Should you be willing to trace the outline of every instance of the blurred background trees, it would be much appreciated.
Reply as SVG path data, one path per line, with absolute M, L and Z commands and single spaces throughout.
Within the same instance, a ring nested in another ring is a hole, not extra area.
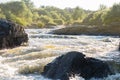
M 21 25 L 26 26 L 30 26 L 34 25 L 42 28 L 51 26 L 62 25 L 72 25 L 70 24 L 78 25 L 82 24 L 91 25 L 107 25 L 111 24 L 118 23 L 120 22 L 120 3 L 116 4 L 115 4 L 110 8 L 108 8 L 104 5 L 100 5 L 100 8 L 96 11 L 85 10 L 79 7 L 73 8 L 69 8 L 61 9 L 51 6 L 40 6 L 39 8 L 35 8 L 34 4 L 30 1 L 32 0 L 23 0 L 19 1 L 13 1 L 5 3 L 0 3 L 0 18 L 10 19 L 11 20 Z

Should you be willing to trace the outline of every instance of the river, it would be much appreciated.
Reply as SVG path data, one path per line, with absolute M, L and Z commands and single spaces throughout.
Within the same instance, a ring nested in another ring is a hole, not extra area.
M 58 56 L 67 52 L 72 51 L 76 51 L 83 52 L 86 56 L 91 57 L 93 57 L 104 60 L 112 60 L 117 63 L 119 64 L 120 60 L 119 58 L 120 54 L 120 52 L 117 51 L 118 45 L 120 39 L 119 37 L 103 36 L 97 36 L 79 35 L 59 35 L 47 34 L 53 29 L 26 29 L 25 31 L 28 33 L 29 37 L 29 41 L 27 45 L 28 46 L 22 46 L 11 49 L 8 49 L 0 50 L 0 80 L 51 80 L 46 78 L 45 78 L 39 74 L 43 69 L 43 66 L 50 62 Z M 120 80 L 120 73 L 116 71 L 116 74 L 114 75 L 110 75 L 107 77 L 103 79 L 96 79 L 92 78 L 91 80 Z M 76 77 L 71 77 L 70 80 L 84 80 L 84 78 L 80 77 L 79 78 L 76 74 Z M 120 66 L 118 66 L 114 68 L 118 68 Z

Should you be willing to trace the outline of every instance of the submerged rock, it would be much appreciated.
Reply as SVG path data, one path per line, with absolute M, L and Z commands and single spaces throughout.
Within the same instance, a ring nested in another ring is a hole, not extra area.
M 102 40 L 105 42 L 112 42 L 112 40 L 110 38 L 106 38 Z
M 23 27 L 17 24 L 10 21 L 4 19 L 0 19 L 0 49 L 7 48 L 11 48 L 17 46 L 19 46 L 23 43 L 28 41 L 28 36 L 25 32 Z
M 86 79 L 89 79 L 93 77 L 100 78 L 105 77 L 110 74 L 112 74 L 112 73 L 107 63 L 103 61 L 93 58 L 85 57 L 85 55 L 79 52 L 74 51 L 72 52 L 68 52 L 68 53 L 57 58 L 52 62 L 48 64 L 44 67 L 44 72 L 42 74 L 46 77 L 54 79 L 67 80 L 69 80 L 69 77 L 72 76 L 76 75 L 77 73 L 80 77 L 81 76 Z

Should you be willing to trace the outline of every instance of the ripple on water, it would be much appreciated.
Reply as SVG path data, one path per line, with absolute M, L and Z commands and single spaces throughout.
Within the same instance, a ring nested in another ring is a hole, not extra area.
M 116 38 L 101 36 L 91 36 L 81 35 L 83 36 L 77 35 L 78 36 L 70 35 L 59 35 L 45 34 L 47 33 L 51 30 L 49 29 L 29 29 L 25 31 L 29 34 L 29 45 L 24 47 L 19 47 L 11 49 L 1 50 L 0 53 L 0 80 L 51 80 L 45 78 L 39 74 L 36 74 L 36 69 L 38 72 L 40 67 L 41 69 L 41 65 L 44 65 L 52 61 L 52 60 L 56 58 L 56 56 L 63 54 L 69 51 L 77 51 L 82 52 L 88 56 L 97 57 L 104 57 L 105 60 L 113 58 L 111 59 L 118 61 L 120 55 L 118 53 L 114 54 L 112 52 L 117 48 L 118 44 L 120 38 Z M 96 79 L 92 78 L 91 80 L 120 80 L 120 74 L 118 73 L 114 75 L 109 75 L 108 77 L 101 79 Z M 71 77 L 70 80 L 85 80 L 85 79 L 76 75 L 75 77 Z M 31 74 L 21 74 L 20 73 L 21 70 L 24 73 L 29 70 Z M 111 54 L 109 53 L 110 51 L 111 53 Z M 35 74 L 32 74 L 33 73 Z

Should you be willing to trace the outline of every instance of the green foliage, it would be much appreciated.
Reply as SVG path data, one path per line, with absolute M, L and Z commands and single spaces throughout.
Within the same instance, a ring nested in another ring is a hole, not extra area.
M 38 22 L 37 25 L 39 28 L 44 28 L 45 26 L 46 25 L 42 22 Z
M 99 10 L 103 10 L 107 8 L 105 5 L 101 4 L 99 8 Z
M 1 9 L 0 10 L 0 18 L 5 18 L 5 15 L 3 13 Z
M 17 2 L 11 2 L 4 4 L 0 4 L 0 6 L 3 12 L 5 13 L 7 11 L 11 11 L 14 15 L 21 16 L 19 17 L 23 16 L 24 12 L 22 11 L 27 11 L 25 4 L 21 2 L 15 1 Z M 20 15 L 20 13 L 21 13 L 21 14 Z
M 32 16 L 33 21 L 37 22 L 36 21 L 38 20 L 39 16 L 40 15 L 36 12 L 33 12 L 33 18 Z
M 43 15 L 51 17 L 49 16 L 51 16 L 49 12 L 43 8 L 38 9 L 36 11 L 38 12 L 39 16 Z
M 9 12 L 9 17 L 7 18 L 19 24 L 24 26 L 28 24 L 23 20 L 25 19 L 20 18 Z
M 110 24 L 116 22 L 120 22 L 120 3 L 118 4 L 114 4 L 112 8 L 110 9 L 106 15 L 104 20 L 105 24 Z
M 32 19 L 33 15 L 31 11 L 29 10 L 24 2 L 16 1 L 12 2 L 10 2 L 2 4 L 0 4 L 0 7 L 3 13 L 6 17 L 8 19 L 14 20 L 13 21 L 25 26 L 30 24 L 31 22 L 32 24 Z
M 102 10 L 100 10 L 92 13 L 87 16 L 83 21 L 83 23 L 90 25 L 103 25 L 104 23 L 104 19 L 106 15 L 108 10 L 106 9 Z
M 51 21 L 47 23 L 46 26 L 47 27 L 56 26 L 57 24 L 55 22 Z
M 60 17 L 58 13 L 54 11 L 52 11 L 50 12 L 52 19 L 60 19 Z
M 20 0 L 22 1 L 26 4 L 27 8 L 30 8 L 28 9 L 33 10 L 34 9 L 34 5 L 32 1 L 31 3 L 31 0 Z
M 102 5 L 101 4 L 101 9 L 88 15 L 83 21 L 84 24 L 93 25 L 111 25 L 117 23 L 119 23 L 120 21 L 120 3 L 118 4 L 114 4 L 113 7 L 112 7 L 108 9 L 104 6 Z
M 72 25 L 81 25 L 81 21 L 77 20 L 73 22 Z
M 42 6 L 39 8 L 35 8 L 33 2 L 30 1 L 32 0 L 21 0 L 19 1 L 13 1 L 5 3 L 1 3 L 0 6 L 0 18 L 4 18 L 9 19 L 21 25 L 27 26 L 32 24 L 36 24 L 39 27 L 43 27 L 41 28 L 48 26 L 64 25 L 72 25 L 70 24 L 77 25 L 85 24 L 90 25 L 100 25 L 100 26 L 104 25 L 108 25 L 120 22 L 120 3 L 112 5 L 114 6 L 110 8 L 106 8 L 106 6 L 104 5 L 100 5 L 100 7 L 98 11 L 94 11 L 86 10 L 83 9 L 78 7 L 74 8 L 69 8 L 61 9 L 51 6 Z
M 94 25 L 98 25 L 102 24 L 102 18 L 101 20 L 102 12 L 103 11 L 98 11 L 94 13 L 93 14 L 92 18 L 89 19 L 90 24 Z
M 61 19 L 54 19 L 54 21 L 57 25 L 61 25 L 64 24 L 64 21 Z
M 73 11 L 73 12 L 72 16 L 73 20 L 83 20 L 85 18 L 85 14 L 84 10 L 78 7 L 76 7 Z
M 46 24 L 51 21 L 53 20 L 49 17 L 47 16 L 40 16 L 39 20 L 44 23 Z
M 3 18 L 9 19 L 17 23 L 25 26 L 33 24 L 37 23 L 36 24 L 40 27 L 44 27 L 50 25 L 48 26 L 52 25 L 50 26 L 60 25 L 67 24 L 67 25 L 71 24 L 75 21 L 78 20 L 82 22 L 82 21 L 86 14 L 84 10 L 80 8 L 71 9 L 71 8 L 64 9 L 60 9 L 52 6 L 43 6 L 37 9 L 35 9 L 33 3 L 32 4 L 31 0 L 23 0 L 19 1 L 14 1 L 5 3 L 1 3 L 0 6 L 1 12 L 3 13 L 0 13 L 0 17 Z

